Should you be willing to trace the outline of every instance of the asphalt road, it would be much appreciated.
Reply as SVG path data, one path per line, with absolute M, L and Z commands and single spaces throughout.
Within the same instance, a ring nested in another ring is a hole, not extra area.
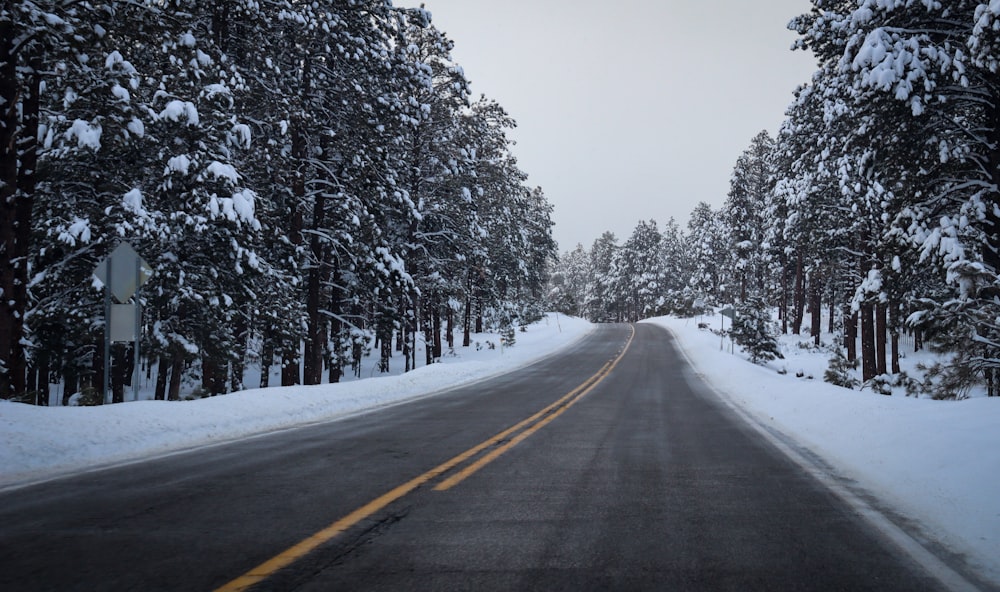
M 942 588 L 855 512 L 732 414 L 690 374 L 664 329 L 638 324 L 603 326 L 568 352 L 500 378 L 370 414 L 0 493 L 0 590 L 414 590 L 938 590 Z

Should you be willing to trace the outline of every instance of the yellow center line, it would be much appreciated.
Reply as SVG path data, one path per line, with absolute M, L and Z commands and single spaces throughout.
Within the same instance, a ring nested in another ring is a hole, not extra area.
M 624 356 L 635 334 L 634 326 L 632 332 L 624 347 L 614 360 L 605 364 L 597 373 L 556 401 L 524 420 L 413 479 L 395 488 L 360 507 L 321 530 L 217 589 L 215 592 L 234 592 L 243 591 L 268 578 L 281 569 L 285 568 L 335 537 L 421 486 L 445 473 L 486 449 L 495 446 L 512 434 L 527 427 L 531 426 L 516 437 L 484 456 L 464 470 L 438 485 L 435 489 L 444 491 L 457 484 L 547 424 L 594 388 L 605 378 Z
M 496 448 L 465 468 L 433 487 L 435 491 L 445 491 L 457 485 L 512 448 L 529 437 L 563 413 L 597 386 L 614 368 L 623 356 L 628 347 L 628 343 L 614 361 L 607 364 L 596 374 L 574 391 L 579 391 L 578 394 L 559 408 L 540 421 L 529 427 L 505 444 Z

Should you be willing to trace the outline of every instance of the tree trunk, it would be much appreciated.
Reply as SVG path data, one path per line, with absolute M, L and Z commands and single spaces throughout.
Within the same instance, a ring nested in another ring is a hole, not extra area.
M 844 305 L 843 311 L 844 325 L 844 344 L 846 352 L 846 357 L 849 362 L 857 361 L 858 313 L 853 311 L 849 303 Z
M 37 389 L 39 393 L 40 404 L 47 406 L 50 404 L 51 389 L 50 382 L 50 359 L 49 355 L 45 354 L 40 357 L 38 371 L 38 380 Z
M 330 269 L 328 261 L 329 254 L 322 242 L 318 233 L 314 232 L 310 240 L 311 266 L 308 276 L 306 306 L 308 322 L 306 350 L 303 372 L 303 383 L 309 386 L 322 383 L 323 357 L 325 347 L 327 330 L 325 324 L 325 318 L 320 314 L 323 286 L 328 283 L 327 279 Z M 314 196 L 314 205 L 311 228 L 315 231 L 321 230 L 325 222 L 325 198 L 321 192 Z
M 434 305 L 432 309 L 433 341 L 434 349 L 433 356 L 435 361 L 439 361 L 443 354 L 441 313 L 441 309 L 440 305 Z
M 889 308 L 889 321 L 891 340 L 891 370 L 892 374 L 898 374 L 901 372 L 900 363 L 900 345 L 899 341 L 900 333 L 900 308 L 898 302 L 891 302 Z
M 0 300 L 0 398 L 8 399 L 15 394 L 12 385 L 12 356 L 21 337 L 17 332 L 19 311 L 17 300 L 5 296 L 14 294 L 16 246 L 15 230 L 16 211 L 15 200 L 18 182 L 18 135 L 20 131 L 19 115 L 21 98 L 17 84 L 18 78 L 16 67 L 20 59 L 10 51 L 15 48 L 15 26 L 13 20 L 0 21 L 0 117 L 2 121 L 0 125 L 0 294 L 4 295 Z M 5 3 L 4 10 L 11 10 L 10 3 Z
M 481 296 L 476 298 L 475 334 L 480 334 L 484 332 L 483 307 L 483 299 Z
M 25 393 L 34 393 L 34 404 L 41 405 L 41 404 L 37 395 L 38 391 L 38 370 L 37 365 L 32 364 L 27 366 L 26 374 Z
M 263 338 L 261 357 L 261 365 L 260 388 L 269 388 L 270 369 L 274 358 L 274 348 L 273 331 L 270 329 L 266 329 Z
M 215 385 L 217 378 L 218 368 L 213 358 L 207 354 L 202 355 L 202 390 L 205 395 L 214 395 L 216 387 Z
M 392 345 L 391 338 L 387 339 L 384 339 L 381 345 L 381 353 L 380 372 L 386 373 L 390 371 L 390 361 L 392 354 L 391 349 Z
M 788 291 L 788 277 L 789 273 L 787 260 L 783 260 L 781 268 L 781 288 L 780 293 L 779 316 L 781 323 L 781 330 L 782 334 L 788 334 L 789 329 L 788 316 L 789 312 L 788 307 L 789 296 Z
M 433 331 L 434 323 L 432 319 L 434 315 L 433 311 L 434 307 L 429 304 L 425 304 L 423 314 L 423 328 L 425 347 L 425 365 L 429 366 L 434 363 L 433 348 L 434 350 L 434 338 Z
M 294 386 L 300 384 L 300 359 L 298 347 L 292 348 L 292 344 L 287 344 L 282 353 L 282 366 L 281 370 L 282 386 Z
M 165 355 L 159 356 L 156 384 L 155 383 L 154 400 L 165 400 L 166 396 L 166 391 L 167 379 L 170 369 L 170 359 Z
M 469 347 L 471 344 L 471 330 L 472 308 L 471 287 L 470 286 L 466 296 L 463 324 L 463 347 Z
M 814 271 L 810 273 L 809 282 L 810 298 L 811 336 L 814 342 L 814 345 L 819 346 L 821 342 L 821 319 L 822 303 L 821 299 L 822 295 L 821 284 L 818 271 Z
M 411 346 L 409 322 L 407 319 L 406 325 L 403 329 L 403 347 L 402 352 L 404 359 L 404 373 L 411 371 L 413 369 L 411 366 L 412 361 L 411 356 Z
M 796 273 L 795 278 L 794 307 L 792 323 L 792 333 L 796 335 L 801 334 L 801 327 L 803 322 L 805 305 L 805 280 L 804 267 L 801 253 L 797 253 L 796 258 Z
M 835 294 L 831 294 L 829 299 L 828 322 L 828 333 L 832 334 L 835 333 L 836 328 L 835 323 L 836 306 L 835 301 Z
M 330 310 L 332 314 L 329 321 L 330 327 L 328 362 L 328 381 L 332 384 L 340 381 L 346 361 L 344 357 L 344 324 L 341 317 L 344 312 L 343 279 L 339 263 L 330 256 L 331 265 Z M 355 353 L 352 340 L 352 367 L 357 375 L 359 371 L 360 352 Z M 360 309 L 355 305 L 350 309 L 355 318 L 359 318 Z
M 13 282 L 14 322 L 12 348 L 9 368 L 11 389 L 13 393 L 24 393 L 26 388 L 25 377 L 27 361 L 23 340 L 25 333 L 24 320 L 27 307 L 28 264 L 32 231 L 32 216 L 38 160 L 37 147 L 41 85 L 41 59 L 35 56 L 30 59 L 30 75 L 22 107 L 22 129 L 18 138 L 18 151 L 20 162 L 17 181 L 19 192 L 14 208 L 15 221 L 14 225 Z
M 92 358 L 91 375 L 92 388 L 98 393 L 98 399 L 102 405 L 106 402 L 107 389 L 105 385 L 104 376 L 104 344 L 102 339 L 98 339 L 94 346 L 94 354 Z
M 447 308 L 446 323 L 446 340 L 450 351 L 453 351 L 455 346 L 454 329 L 454 310 L 450 304 Z
M 112 364 L 111 369 L 112 391 L 112 400 L 115 404 L 124 402 L 124 389 L 133 364 L 133 357 L 128 354 L 128 348 L 120 344 L 112 345 Z
M 867 382 L 877 375 L 876 355 L 876 344 L 874 312 L 874 306 L 868 302 L 861 305 L 861 332 L 862 376 L 863 382 Z
M 231 364 L 230 391 L 235 392 L 241 391 L 245 388 L 244 379 L 246 360 L 249 346 L 250 332 L 250 321 L 247 315 L 250 314 L 249 307 L 241 307 L 244 309 L 236 317 L 234 330 L 235 336 L 235 340 L 239 348 L 235 355 Z
M 885 302 L 878 302 L 875 308 L 875 344 L 876 366 L 877 374 L 881 375 L 888 374 L 886 351 L 887 345 L 887 325 L 886 323 L 887 309 Z
M 62 406 L 67 406 L 71 397 L 78 392 L 79 388 L 78 374 L 78 370 L 76 366 L 68 363 L 63 373 L 63 389 Z
M 985 120 L 984 124 L 986 140 L 985 144 L 992 147 L 987 154 L 987 169 L 991 177 L 993 191 L 985 196 L 985 201 L 993 206 L 984 208 L 984 214 L 986 218 L 987 241 L 982 250 L 984 263 L 990 266 L 995 271 L 1000 272 L 1000 232 L 996 232 L 1000 225 L 1000 213 L 997 208 L 1000 203 L 1000 94 L 997 90 L 1000 86 L 996 83 L 1000 76 L 994 73 L 994 85 L 990 96 L 986 97 Z
M 175 351 L 172 357 L 172 364 L 168 389 L 167 394 L 167 400 L 174 401 L 180 400 L 180 390 L 185 362 L 183 353 L 179 351 Z

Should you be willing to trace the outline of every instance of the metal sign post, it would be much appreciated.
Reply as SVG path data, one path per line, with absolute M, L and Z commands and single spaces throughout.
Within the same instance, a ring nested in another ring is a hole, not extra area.
M 110 289 L 105 289 L 105 330 L 103 366 L 103 371 L 104 403 L 109 404 L 113 402 L 113 395 L 110 382 L 111 330 L 110 332 L 112 302 Z M 105 259 L 106 277 L 112 277 L 113 258 L 109 257 Z
M 142 261 L 141 257 L 135 257 L 135 281 L 137 288 L 134 296 L 135 314 L 135 325 L 136 329 L 134 346 L 133 348 L 134 358 L 133 377 L 132 381 L 133 389 L 133 401 L 138 401 L 139 397 L 140 355 L 141 308 L 141 303 L 138 294 L 138 290 L 142 283 L 141 274 Z
M 138 400 L 139 386 L 141 307 L 138 296 L 138 289 L 152 276 L 153 270 L 135 251 L 127 242 L 122 242 L 105 260 L 98 264 L 94 274 L 105 287 L 104 399 L 105 403 L 112 403 L 113 394 L 110 382 L 111 352 L 111 341 L 134 342 L 133 400 Z M 112 295 L 119 302 L 124 302 L 132 298 L 134 303 L 130 305 L 126 304 L 112 305 Z

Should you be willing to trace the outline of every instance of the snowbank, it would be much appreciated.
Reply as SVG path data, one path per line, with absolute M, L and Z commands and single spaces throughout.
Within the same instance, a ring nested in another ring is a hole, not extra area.
M 778 374 L 775 369 L 752 364 L 737 350 L 731 354 L 728 341 L 720 352 L 720 336 L 697 328 L 697 321 L 662 317 L 649 321 L 670 329 L 697 370 L 714 388 L 765 425 L 773 426 L 828 462 L 840 475 L 854 481 L 901 514 L 914 519 L 951 550 L 968 556 L 971 565 L 995 581 L 1000 581 L 1000 398 L 977 398 L 955 402 L 880 395 L 867 391 L 852 391 L 822 382 L 822 370 L 826 365 L 826 354 L 787 350 L 790 360 L 775 364 L 792 370 L 787 375 Z M 800 379 L 795 376 L 800 366 L 808 369 Z M 717 316 L 709 324 L 719 325 Z
M 594 328 L 584 320 L 552 314 L 517 335 L 514 347 L 499 348 L 499 335 L 476 335 L 479 347 L 456 348 L 456 355 L 443 357 L 442 362 L 404 374 L 331 384 L 246 390 L 223 396 L 179 402 L 145 400 L 97 407 L 43 407 L 0 401 L 0 487 L 9 487 L 67 473 L 217 443 L 305 424 L 325 421 L 432 394 L 459 385 L 468 384 L 527 364 L 571 344 Z M 394 358 L 392 366 L 401 366 L 401 360 Z

